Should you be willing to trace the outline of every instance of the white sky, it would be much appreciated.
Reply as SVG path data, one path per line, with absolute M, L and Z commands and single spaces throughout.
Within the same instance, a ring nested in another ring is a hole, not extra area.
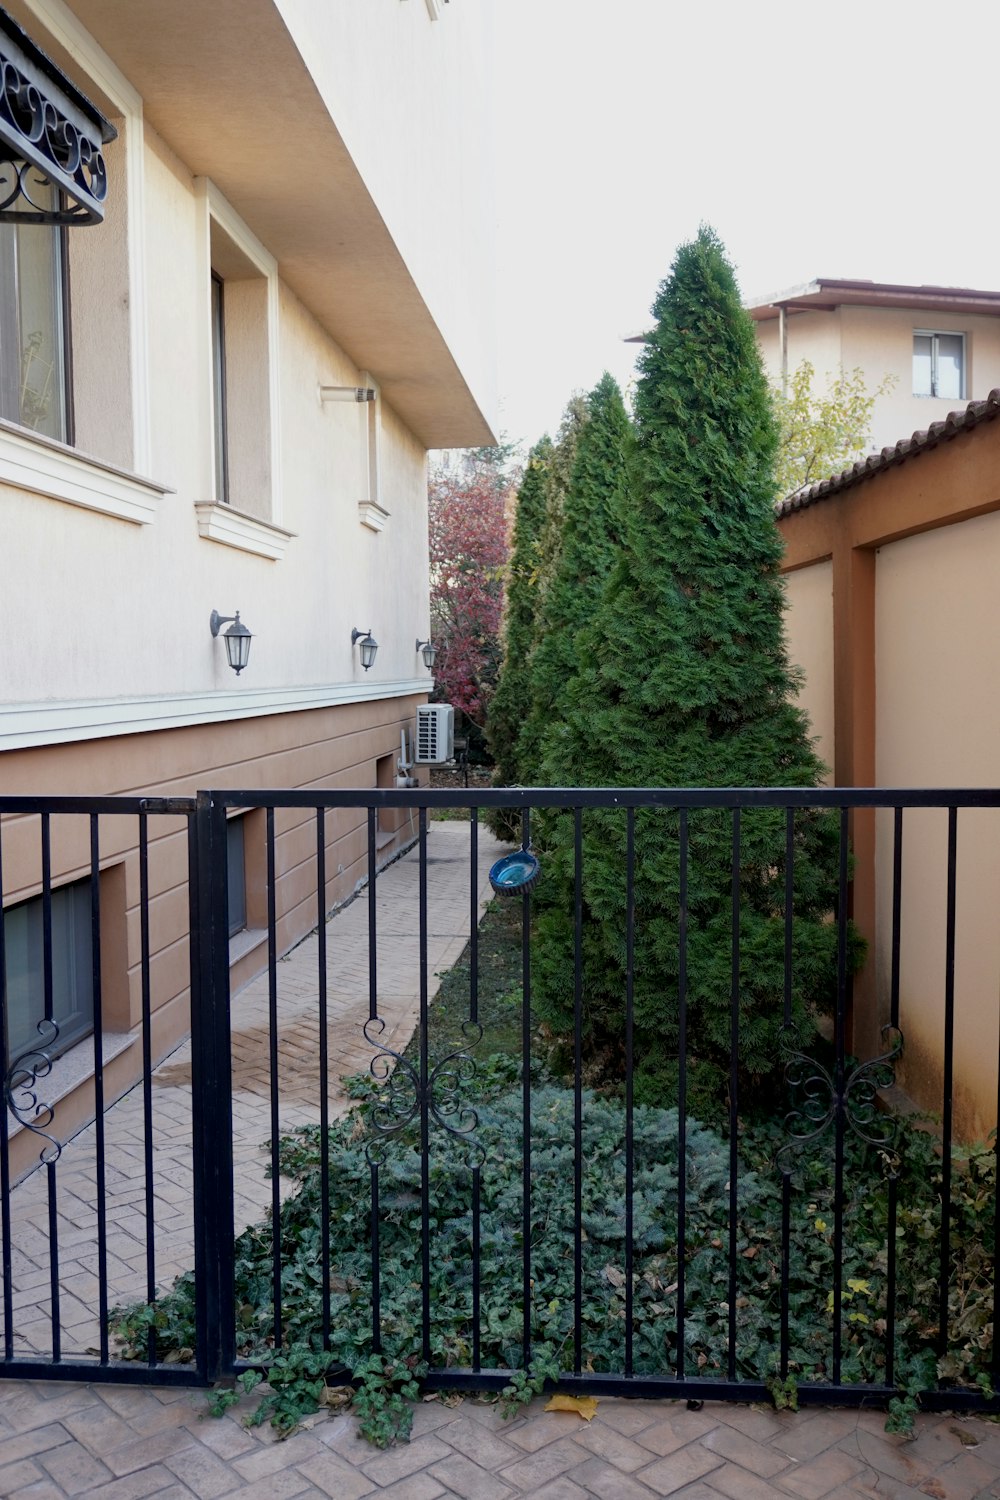
M 490 0 L 494 13 L 498 235 L 497 257 L 501 423 L 508 436 L 531 443 L 556 427 L 571 392 L 592 387 L 606 368 L 625 384 L 638 346 L 622 345 L 622 335 L 643 328 L 659 281 L 668 274 L 674 251 L 706 220 L 721 234 L 745 296 L 769 292 L 822 276 L 1000 289 L 1000 183 L 996 169 L 1000 97 L 1000 5 L 983 0 L 931 5 L 925 0 L 739 0 Z

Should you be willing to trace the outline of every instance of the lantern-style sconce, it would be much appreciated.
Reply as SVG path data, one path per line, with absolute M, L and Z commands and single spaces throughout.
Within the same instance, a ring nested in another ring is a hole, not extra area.
M 378 644 L 372 636 L 371 630 L 364 631 L 354 628 L 352 632 L 352 646 L 361 641 L 359 646 L 361 664 L 366 672 L 373 665 L 378 648 Z
M 430 639 L 422 642 L 417 638 L 415 649 L 422 654 L 423 660 L 425 665 L 429 670 L 433 668 L 436 655 L 436 648 Z
M 233 617 L 222 617 L 217 610 L 213 610 L 210 619 L 210 627 L 213 638 L 218 636 L 222 625 L 229 623 L 229 627 L 223 634 L 229 666 L 239 675 L 248 663 L 252 633 L 241 623 L 238 610 Z

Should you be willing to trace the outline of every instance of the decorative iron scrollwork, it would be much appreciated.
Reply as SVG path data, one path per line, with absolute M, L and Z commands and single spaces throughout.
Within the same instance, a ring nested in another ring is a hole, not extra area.
M 22 1126 L 48 1143 L 41 1149 L 39 1160 L 48 1166 L 58 1160 L 63 1146 L 47 1131 L 54 1118 L 54 1107 L 38 1099 L 37 1082 L 48 1076 L 52 1069 L 52 1059 L 44 1049 L 53 1045 L 58 1038 L 60 1028 L 54 1020 L 44 1019 L 37 1024 L 40 1042 L 23 1053 L 11 1063 L 4 1081 L 4 1091 L 6 1106 Z
M 118 132 L 11 18 L 0 10 L 0 218 L 23 224 L 94 224 L 101 223 L 109 184 L 101 145 L 114 139 Z
M 369 1066 L 370 1075 L 383 1087 L 374 1103 L 371 1118 L 376 1137 L 367 1144 L 366 1153 L 370 1165 L 382 1164 L 386 1142 L 415 1120 L 425 1103 L 431 1122 L 468 1146 L 467 1164 L 471 1167 L 480 1166 L 485 1159 L 485 1149 L 472 1137 L 479 1124 L 478 1112 L 463 1099 L 463 1090 L 477 1072 L 475 1059 L 461 1046 L 457 1046 L 428 1069 L 426 1087 L 422 1089 L 420 1071 L 409 1060 L 380 1040 L 386 1024 L 380 1017 L 372 1017 L 363 1026 L 365 1038 L 376 1050 Z M 465 1045 L 475 1047 L 482 1038 L 482 1028 L 478 1022 L 466 1021 L 461 1027 Z
M 799 1101 L 785 1117 L 785 1126 L 791 1138 L 776 1153 L 776 1163 L 783 1171 L 788 1169 L 789 1159 L 796 1148 L 823 1135 L 841 1111 L 846 1125 L 858 1138 L 879 1151 L 890 1174 L 899 1166 L 894 1144 L 897 1129 L 893 1118 L 879 1109 L 877 1099 L 879 1092 L 895 1085 L 895 1064 L 903 1050 L 903 1036 L 898 1027 L 887 1025 L 880 1031 L 887 1050 L 881 1055 L 858 1064 L 847 1074 L 840 1094 L 834 1078 L 822 1063 L 786 1045 L 785 1081 Z

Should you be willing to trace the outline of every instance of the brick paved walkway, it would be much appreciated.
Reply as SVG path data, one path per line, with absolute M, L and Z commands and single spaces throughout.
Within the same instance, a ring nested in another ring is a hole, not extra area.
M 545 1413 L 541 1401 L 513 1421 L 504 1422 L 496 1408 L 471 1399 L 451 1408 L 433 1400 L 418 1407 L 412 1442 L 381 1452 L 358 1440 L 350 1414 L 321 1417 L 283 1443 L 268 1430 L 245 1430 L 238 1409 L 219 1420 L 204 1417 L 204 1397 L 186 1392 L 11 1382 L 0 1392 L 0 1497 L 4 1500 L 57 1500 L 86 1494 L 105 1500 L 183 1500 L 238 1496 L 246 1500 L 438 1500 L 442 1496 L 470 1500 L 658 1500 L 782 1500 L 985 1500 L 1000 1495 L 1000 1429 L 980 1420 L 938 1416 L 920 1418 L 916 1442 L 885 1435 L 880 1414 L 815 1407 L 797 1414 L 721 1405 L 690 1412 L 682 1403 L 602 1400 L 590 1425 L 572 1413 Z

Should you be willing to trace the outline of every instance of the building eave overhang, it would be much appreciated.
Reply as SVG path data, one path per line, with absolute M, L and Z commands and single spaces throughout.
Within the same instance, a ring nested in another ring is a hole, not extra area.
M 747 310 L 755 322 L 776 319 L 783 308 L 787 313 L 831 311 L 841 306 L 860 306 L 922 310 L 933 313 L 975 314 L 1000 317 L 1000 291 L 922 285 L 918 286 L 825 278 L 819 279 L 763 297 L 750 299 L 746 304 Z
M 359 368 L 372 372 L 384 397 L 424 447 L 472 446 L 494 441 L 491 426 L 401 254 L 273 0 L 146 0 L 74 0 L 74 13 L 142 97 L 144 117 L 195 176 L 208 176 L 275 258 L 282 279 Z

